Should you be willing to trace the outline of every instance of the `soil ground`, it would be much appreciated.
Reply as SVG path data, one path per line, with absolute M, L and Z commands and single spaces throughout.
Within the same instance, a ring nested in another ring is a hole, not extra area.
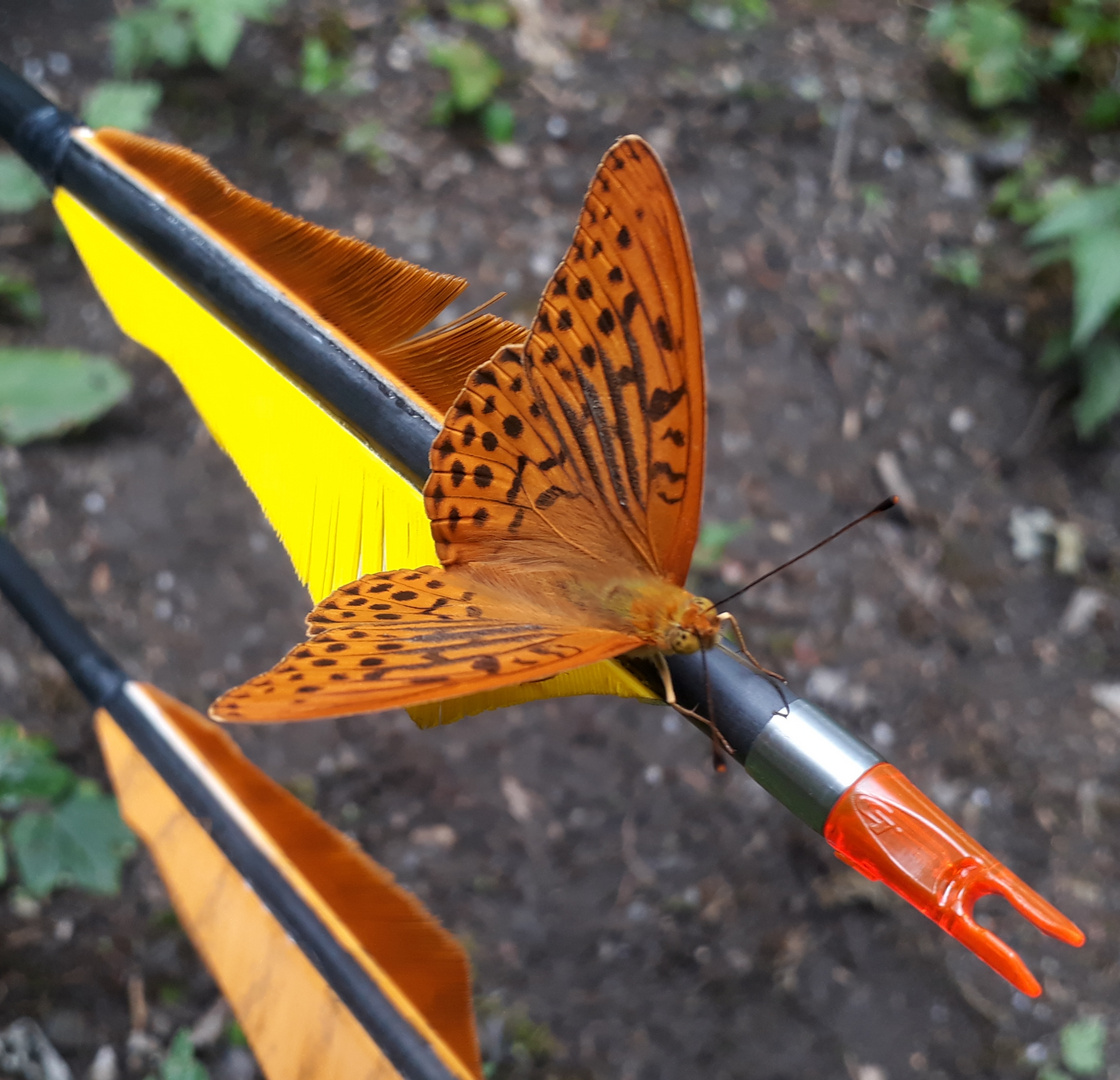
M 169 72 L 154 134 L 196 148 L 252 193 L 473 283 L 462 309 L 504 288 L 500 311 L 525 322 L 569 237 L 588 177 L 611 140 L 633 130 L 650 138 L 666 158 L 693 240 L 707 335 L 711 424 L 705 517 L 751 525 L 695 577 L 697 588 L 714 596 L 809 545 L 894 489 L 904 493 L 905 512 L 862 528 L 737 603 L 753 651 L 895 762 L 1021 876 L 1080 923 L 1089 939 L 1079 952 L 1047 941 L 999 902 L 983 903 L 984 917 L 1044 978 L 1044 997 L 1025 999 L 920 915 L 843 868 L 819 839 L 739 772 L 713 776 L 705 742 L 667 711 L 598 698 L 548 702 L 421 732 L 402 714 L 241 732 L 247 750 L 401 878 L 469 947 L 484 1008 L 483 1043 L 499 1074 L 583 1078 L 1032 1078 L 1068 1020 L 1091 1012 L 1111 1023 L 1110 1078 L 1120 1077 L 1119 717 L 1091 700 L 1091 688 L 1115 678 L 1120 658 L 1120 462 L 1115 427 L 1094 445 L 1077 444 L 1060 402 L 1033 373 L 1032 292 L 1015 232 L 986 218 L 989 179 L 971 170 L 987 136 L 932 86 L 917 10 L 863 0 L 777 4 L 771 23 L 748 34 L 705 29 L 676 4 L 551 9 L 546 39 L 571 57 L 563 78 L 505 33 L 483 38 L 505 64 L 519 147 L 499 162 L 469 125 L 447 131 L 426 123 L 445 76 L 423 62 L 423 24 L 405 22 L 389 2 L 348 7 L 368 86 L 360 96 L 306 96 L 293 85 L 300 35 L 327 7 L 248 33 L 229 72 Z M 132 396 L 103 420 L 69 439 L 0 452 L 15 540 L 128 670 L 202 709 L 218 690 L 269 665 L 300 636 L 307 600 L 258 508 L 166 369 L 121 337 L 46 208 L 0 228 L 0 257 L 34 275 L 46 308 L 41 329 L 0 328 L 0 341 L 88 347 L 120 356 L 136 380 Z M 117 899 L 62 893 L 32 914 L 0 909 L 0 1019 L 34 1016 L 80 1076 L 104 1043 L 126 1056 L 129 977 L 142 976 L 157 1040 L 198 1019 L 217 993 L 174 923 L 148 858 L 135 858 Z M 45 77 L 66 107 L 108 71 L 103 0 L 7 0 L 0 12 L 0 59 L 17 67 L 64 53 L 71 71 Z M 0 606 L 0 711 L 53 738 L 76 768 L 102 774 L 86 707 L 16 618 Z M 1022 562 L 1011 553 L 1011 513 L 1042 506 L 1085 538 L 1085 555 L 1072 574 L 1056 573 L 1052 550 Z M 929 261 L 940 250 L 981 243 L 987 285 L 970 294 L 933 276 Z M 342 129 L 375 118 L 388 135 L 379 169 L 337 149 Z M 216 1077 L 245 1076 L 245 1058 L 216 1046 L 205 1052 Z M 1100 609 L 1086 621 L 1070 604 L 1089 597 Z

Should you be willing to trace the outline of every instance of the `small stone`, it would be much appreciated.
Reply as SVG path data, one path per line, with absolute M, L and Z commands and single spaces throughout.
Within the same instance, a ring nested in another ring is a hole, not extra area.
M 1109 600 L 1103 591 L 1090 587 L 1082 587 L 1074 591 L 1059 621 L 1059 629 L 1064 636 L 1075 637 L 1082 635 L 1091 627 L 1098 613 L 1106 608 Z
M 410 831 L 409 838 L 410 842 L 419 847 L 432 848 L 448 852 L 457 843 L 457 834 L 451 826 L 446 824 L 437 824 L 428 826 L 419 826 Z
M 84 510 L 91 515 L 97 515 L 103 513 L 106 508 L 106 501 L 104 496 L 99 492 L 93 491 L 88 493 L 83 497 L 82 504 Z
M 894 258 L 888 253 L 884 252 L 876 256 L 873 262 L 873 268 L 876 275 L 882 278 L 888 279 L 894 276 L 896 271 L 896 264 Z
M 1081 529 L 1075 522 L 1063 522 L 1055 526 L 1054 535 L 1056 548 L 1055 553 L 1055 571 L 1068 576 L 1074 576 L 1080 573 L 1084 567 L 1085 549 L 1085 538 Z
M 976 165 L 986 177 L 994 178 L 1013 171 L 1022 165 L 1031 147 L 1030 132 L 1024 132 L 1008 138 L 991 141 L 981 146 L 975 156 Z
M 871 737 L 874 744 L 878 747 L 884 750 L 889 750 L 895 741 L 895 733 L 893 727 L 888 723 L 884 721 L 878 721 L 873 726 L 871 733 Z
M 905 154 L 902 148 L 897 146 L 893 146 L 886 149 L 883 154 L 882 161 L 885 168 L 891 172 L 896 172 L 902 167 L 905 161 Z
M 529 821 L 533 815 L 534 797 L 520 782 L 517 778 L 511 775 L 506 775 L 501 778 L 500 787 L 502 794 L 506 801 L 509 812 L 516 821 L 523 824 Z
M 960 199 L 975 199 L 978 193 L 978 186 L 971 157 L 961 151 L 948 151 L 941 155 L 940 162 L 945 178 L 942 190 L 949 198 Z
M 41 910 L 41 905 L 35 898 L 21 889 L 16 888 L 11 894 L 9 901 L 9 908 L 16 917 L 24 919 L 36 918 Z
M 1012 544 L 1012 552 L 1015 558 L 1023 562 L 1031 561 L 1042 556 L 1046 550 L 1048 538 L 1053 535 L 1056 523 L 1052 513 L 1043 507 L 1016 507 L 1012 509 L 1008 526 Z
M 87 1075 L 89 1080 L 118 1080 L 120 1073 L 117 1055 L 113 1046 L 106 1044 L 98 1049 L 91 1064 Z
M 495 159 L 506 169 L 516 170 L 526 167 L 529 159 L 527 150 L 524 146 L 516 143 L 496 143 L 490 145 L 490 150 Z
M 961 435 L 968 433 L 974 427 L 975 417 L 971 410 L 963 406 L 958 406 L 949 414 L 948 425 L 951 431 L 956 434 Z
M 1097 683 L 1090 687 L 1090 696 L 1095 703 L 1105 709 L 1120 720 L 1120 682 L 1112 682 L 1110 683 Z
M 556 114 L 549 117 L 546 123 L 546 132 L 553 139 L 560 140 L 564 138 L 569 134 L 570 128 L 568 120 L 562 115 Z

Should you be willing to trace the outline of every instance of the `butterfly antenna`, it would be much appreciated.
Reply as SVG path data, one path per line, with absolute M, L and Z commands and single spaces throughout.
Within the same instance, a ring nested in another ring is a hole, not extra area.
M 717 602 L 715 607 L 721 607 L 731 600 L 811 554 L 869 518 L 892 508 L 899 502 L 899 497 L 895 495 L 886 499 L 870 510 L 804 551 Z

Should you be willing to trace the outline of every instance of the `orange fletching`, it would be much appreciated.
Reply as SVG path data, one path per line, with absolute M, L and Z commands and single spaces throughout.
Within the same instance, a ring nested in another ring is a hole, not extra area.
M 524 341 L 525 329 L 486 312 L 459 324 L 413 337 L 466 288 L 464 279 L 434 272 L 393 257 L 373 245 L 295 217 L 235 187 L 203 157 L 184 148 L 116 129 L 100 129 L 88 145 L 159 191 L 205 231 L 242 256 L 291 299 L 332 326 L 362 360 L 403 382 L 425 398 L 439 414 L 445 412 L 469 371 L 501 345 Z
M 134 697 L 164 730 L 166 741 L 181 748 L 181 757 L 196 768 L 257 849 L 280 873 L 397 1010 L 433 1048 L 452 1074 L 466 1080 L 482 1076 L 474 1025 L 467 958 L 458 943 L 385 871 L 248 761 L 230 738 L 191 709 L 155 688 L 131 683 Z M 104 710 L 96 717 L 98 735 L 124 818 L 148 845 L 184 927 L 233 1008 L 269 1080 L 398 1076 L 383 1052 L 208 834 Z

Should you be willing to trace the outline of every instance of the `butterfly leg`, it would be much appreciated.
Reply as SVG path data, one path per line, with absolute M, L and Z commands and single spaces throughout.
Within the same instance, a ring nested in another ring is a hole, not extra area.
M 736 618 L 729 612 L 719 613 L 718 618 L 721 623 L 730 626 L 737 640 L 741 654 L 750 662 L 759 673 L 783 683 L 788 682 L 782 675 L 762 666 L 751 653 L 747 647 L 743 633 Z
M 712 738 L 713 760 L 717 772 L 723 772 L 727 769 L 722 758 L 721 750 L 733 757 L 735 752 L 723 735 L 712 721 L 698 713 L 681 705 L 677 700 L 667 662 L 663 653 L 656 651 L 653 655 L 653 661 L 662 679 L 666 703 L 687 719 L 695 721 L 707 727 Z

